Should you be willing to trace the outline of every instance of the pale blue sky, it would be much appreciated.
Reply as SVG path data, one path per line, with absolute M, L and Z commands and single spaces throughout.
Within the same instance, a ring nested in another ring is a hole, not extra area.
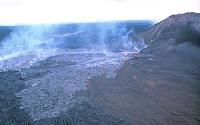
M 138 20 L 149 19 L 160 20 L 166 18 L 172 14 L 188 12 L 200 12 L 200 0 L 0 0 L 0 25 L 5 24 L 3 25 L 22 24 L 49 23 L 72 22 L 79 22 L 98 21 L 121 20 Z

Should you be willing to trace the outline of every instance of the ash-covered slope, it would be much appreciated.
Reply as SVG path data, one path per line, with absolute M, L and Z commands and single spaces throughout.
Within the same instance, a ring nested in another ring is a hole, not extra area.
M 184 14 L 173 15 L 164 20 L 145 31 L 137 36 L 138 38 L 142 38 L 148 44 L 148 48 L 144 49 L 143 53 L 152 55 L 166 63 L 170 65 L 183 65 L 185 68 L 187 64 L 188 69 L 192 69 L 190 67 L 194 65 L 200 68 L 200 18 L 200 14 L 198 13 L 186 13 Z
M 153 26 L 142 33 L 139 34 L 135 37 L 136 39 L 141 38 L 150 46 L 142 52 L 144 52 L 144 53 L 156 55 L 167 60 L 169 60 L 173 61 L 179 59 L 179 61 L 183 61 L 186 62 L 190 61 L 189 64 L 194 63 L 199 63 L 200 61 L 200 14 L 198 13 L 183 13 L 185 14 L 181 14 L 173 15 Z
M 144 38 L 144 40 L 148 43 L 164 40 L 175 39 L 177 44 L 179 43 L 188 42 L 192 42 L 193 44 L 200 45 L 200 13 L 196 13 L 190 12 L 192 13 L 188 13 L 173 15 L 162 21 L 152 27 L 139 35 L 140 38 Z

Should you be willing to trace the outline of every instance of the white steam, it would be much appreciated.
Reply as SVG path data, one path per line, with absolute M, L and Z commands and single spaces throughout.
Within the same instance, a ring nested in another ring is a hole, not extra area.
M 128 37 L 134 34 L 134 30 L 128 31 L 125 24 L 119 24 L 115 22 L 111 23 L 78 24 L 68 25 L 44 25 L 26 26 L 22 26 L 16 27 L 14 31 L 9 34 L 1 43 L 0 54 L 0 69 L 5 69 L 3 70 L 9 69 L 16 70 L 14 69 L 26 68 L 31 66 L 35 63 L 48 57 L 60 54 L 62 54 L 68 50 L 73 49 L 79 50 L 81 49 L 85 49 L 89 51 L 92 50 L 104 52 L 118 52 L 127 51 L 138 52 L 147 47 L 143 40 L 138 41 L 133 41 Z

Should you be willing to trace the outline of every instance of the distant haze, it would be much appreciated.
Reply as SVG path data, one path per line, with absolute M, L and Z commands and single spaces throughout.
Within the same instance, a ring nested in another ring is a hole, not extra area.
M 200 0 L 0 0 L 0 25 L 6 25 L 25 24 L 58 23 L 81 22 L 105 21 L 116 20 L 143 20 L 150 19 L 158 21 L 167 17 L 173 14 L 188 12 L 200 12 Z

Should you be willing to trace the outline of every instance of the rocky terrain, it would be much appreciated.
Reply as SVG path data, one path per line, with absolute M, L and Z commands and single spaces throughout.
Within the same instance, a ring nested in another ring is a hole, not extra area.
M 196 13 L 186 13 L 171 16 L 141 33 L 133 36 L 132 41 L 144 40 L 148 46 L 143 46 L 143 50 L 139 53 L 130 52 L 104 53 L 84 52 L 86 53 L 72 51 L 53 56 L 41 61 L 30 68 L 20 69 L 20 71 L 13 71 L 9 70 L 4 72 L 0 72 L 0 124 L 5 125 L 199 125 L 200 123 L 200 67 L 200 29 L 200 14 Z

